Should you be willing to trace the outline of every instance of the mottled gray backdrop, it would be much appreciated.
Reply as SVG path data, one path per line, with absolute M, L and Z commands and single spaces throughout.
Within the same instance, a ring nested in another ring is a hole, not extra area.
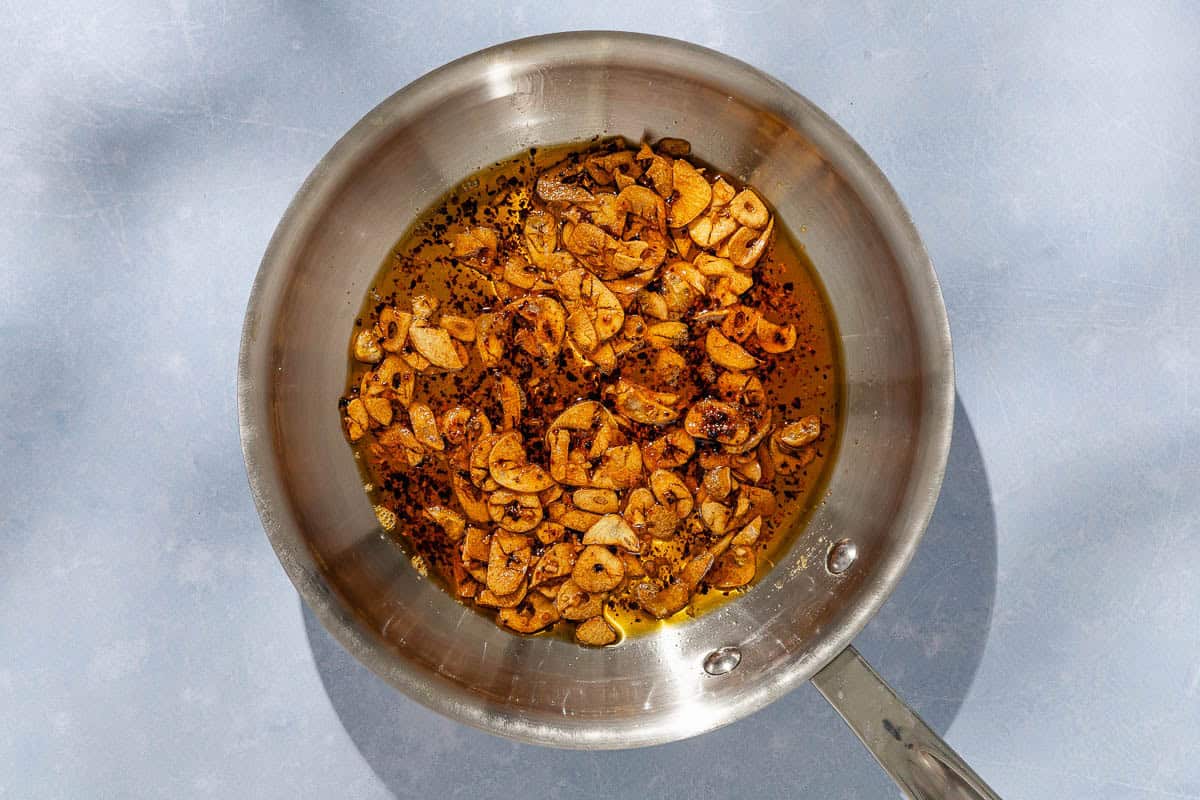
M 898 592 L 858 641 L 871 662 L 1008 798 L 1200 798 L 1200 239 L 1200 8 L 1196 4 L 980 3 L 532 3 L 514 0 L 444 10 L 438 3 L 347 2 L 7 2 L 0 12 L 0 797 L 640 797 L 691 796 L 877 798 L 896 792 L 809 686 L 739 724 L 693 741 L 632 753 L 578 754 L 516 746 L 442 720 L 394 694 L 347 657 L 306 613 L 267 544 L 245 485 L 233 400 L 241 315 L 260 256 L 294 189 L 336 138 L 374 104 L 433 66 L 500 40 L 567 28 L 619 28 L 674 35 L 723 50 L 779 76 L 830 112 L 877 160 L 910 207 L 942 278 L 957 350 L 959 404 L 950 470 L 933 528 Z

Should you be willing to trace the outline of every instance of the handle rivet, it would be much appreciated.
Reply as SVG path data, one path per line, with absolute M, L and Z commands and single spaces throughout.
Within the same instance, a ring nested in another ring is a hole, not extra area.
M 737 667 L 741 659 L 741 654 L 739 648 L 730 646 L 720 648 L 710 653 L 705 657 L 703 665 L 705 672 L 714 676 L 718 676 L 727 674 Z
M 857 547 L 854 542 L 848 539 L 843 539 L 831 545 L 827 558 L 827 568 L 829 572 L 836 575 L 841 574 L 851 567 L 857 559 Z

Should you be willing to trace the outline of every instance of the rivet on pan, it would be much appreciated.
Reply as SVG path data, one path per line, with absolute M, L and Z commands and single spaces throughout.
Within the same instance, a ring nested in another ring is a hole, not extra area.
M 740 650 L 736 647 L 723 647 L 710 653 L 705 657 L 703 665 L 705 672 L 714 676 L 718 676 L 727 674 L 737 667 L 741 659 Z
M 827 559 L 827 570 L 833 574 L 841 574 L 851 567 L 857 559 L 857 547 L 854 542 L 848 539 L 842 539 L 832 545 L 829 551 Z

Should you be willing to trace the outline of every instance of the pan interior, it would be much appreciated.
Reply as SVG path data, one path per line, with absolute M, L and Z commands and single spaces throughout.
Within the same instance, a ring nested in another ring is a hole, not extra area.
M 273 545 L 304 598 L 342 643 L 385 679 L 420 701 L 461 721 L 522 740 L 567 747 L 625 747 L 675 740 L 734 721 L 805 680 L 849 642 L 896 582 L 928 520 L 944 468 L 952 409 L 952 369 L 944 309 L 928 260 L 906 214 L 883 177 L 851 140 L 815 107 L 779 83 L 732 59 L 680 42 L 626 34 L 591 33 L 534 38 L 480 52 L 432 73 L 389 99 L 360 122 L 318 166 L 280 224 L 262 266 L 248 310 L 239 379 L 239 407 L 251 486 Z M 457 602 L 413 569 L 402 549 L 381 534 L 334 410 L 345 383 L 346 336 L 382 257 L 415 216 L 465 175 L 528 147 L 587 139 L 599 135 L 687 137 L 698 155 L 756 187 L 803 242 L 824 284 L 839 326 L 846 385 L 840 451 L 823 500 L 787 559 L 745 596 L 693 621 L 601 651 L 552 638 L 514 636 Z M 827 548 L 842 538 L 857 544 L 857 561 L 835 577 L 825 569 Z M 715 678 L 704 670 L 706 656 L 729 645 L 742 654 L 736 668 Z

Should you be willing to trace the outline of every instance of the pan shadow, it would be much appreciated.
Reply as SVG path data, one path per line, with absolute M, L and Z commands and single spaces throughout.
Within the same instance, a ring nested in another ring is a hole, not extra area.
M 760 798 L 813 795 L 842 798 L 893 796 L 894 786 L 809 683 L 747 719 L 697 738 L 658 747 L 612 752 L 572 752 L 513 743 L 450 721 L 404 697 L 352 658 L 324 629 L 308 608 L 301 603 L 308 638 L 322 683 L 347 733 L 382 783 L 397 797 L 477 797 L 480 793 L 551 798 L 648 796 L 703 796 L 718 786 L 736 787 L 737 795 Z M 986 644 L 996 587 L 996 525 L 989 485 L 979 447 L 965 409 L 956 401 L 954 433 L 946 477 L 935 514 L 915 558 L 894 594 L 855 642 L 864 655 L 937 732 L 946 733 L 969 690 Z M 709 765 L 699 773 L 694 764 Z

